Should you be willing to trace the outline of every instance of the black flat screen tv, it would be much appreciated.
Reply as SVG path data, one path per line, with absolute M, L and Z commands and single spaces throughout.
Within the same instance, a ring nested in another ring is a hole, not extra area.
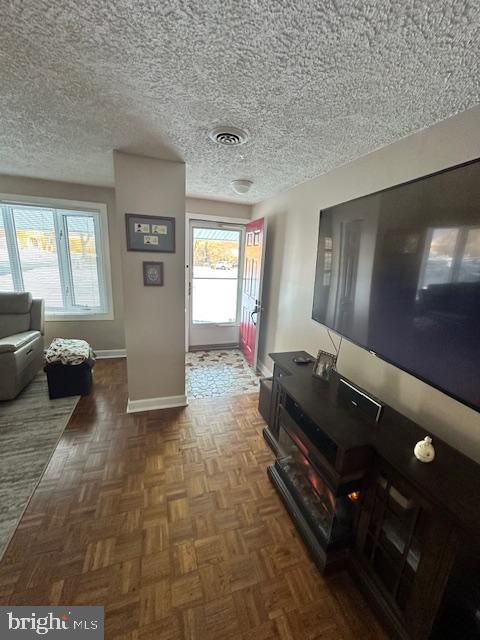
M 480 411 L 480 159 L 326 209 L 321 212 L 312 318 L 337 333 L 476 410 Z

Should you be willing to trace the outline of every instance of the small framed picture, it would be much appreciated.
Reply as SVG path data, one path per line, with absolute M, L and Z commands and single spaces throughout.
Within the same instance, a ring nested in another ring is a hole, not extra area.
M 164 282 L 163 275 L 163 262 L 149 262 L 143 261 L 143 278 L 144 286 L 163 286 Z
M 153 235 L 144 235 L 143 238 L 144 245 L 158 245 L 158 237 Z
M 332 371 L 336 369 L 337 355 L 329 353 L 322 350 L 318 350 L 317 358 L 313 367 L 313 375 L 325 381 L 329 381 Z
M 168 233 L 168 228 L 166 224 L 160 224 L 162 225 L 154 224 L 152 226 L 152 233 L 162 235 L 167 235 Z
M 126 229 L 127 251 L 135 251 L 175 253 L 175 218 L 171 217 L 155 216 L 126 213 Z

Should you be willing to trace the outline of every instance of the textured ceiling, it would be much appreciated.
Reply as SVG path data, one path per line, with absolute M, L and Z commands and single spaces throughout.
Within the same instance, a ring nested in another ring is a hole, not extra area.
M 113 185 L 113 148 L 159 157 L 182 158 L 187 162 L 187 191 L 193 195 L 233 198 L 229 183 L 236 178 L 251 178 L 256 184 L 245 201 L 255 201 L 331 169 L 479 103 L 479 39 L 480 3 L 476 0 L 311 0 L 9 0 L 0 3 L 0 172 L 92 184 Z M 248 129 L 252 141 L 238 148 L 220 148 L 207 138 L 212 126 L 228 123 Z

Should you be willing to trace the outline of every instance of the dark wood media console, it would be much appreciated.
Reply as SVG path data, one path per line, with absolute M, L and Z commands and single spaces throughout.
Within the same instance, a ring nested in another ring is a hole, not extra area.
M 340 375 L 335 373 L 328 384 L 312 376 L 312 365 L 296 365 L 292 358 L 308 355 L 305 351 L 271 354 L 274 366 L 270 420 L 263 434 L 277 457 L 268 473 L 320 570 L 325 573 L 342 566 L 348 567 L 394 637 L 404 639 L 448 638 L 465 640 L 480 637 L 480 623 L 475 611 L 480 611 L 480 466 L 434 436 L 436 458 L 432 464 L 421 463 L 413 455 L 414 444 L 426 436 L 426 430 L 384 404 L 378 423 L 347 403 L 339 393 Z

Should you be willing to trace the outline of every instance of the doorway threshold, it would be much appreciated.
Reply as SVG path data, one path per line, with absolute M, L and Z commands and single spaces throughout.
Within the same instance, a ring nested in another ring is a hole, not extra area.
M 189 352 L 193 352 L 204 351 L 206 352 L 214 350 L 226 350 L 239 349 L 239 343 L 228 343 L 226 344 L 217 344 L 195 345 L 191 345 L 189 348 Z

